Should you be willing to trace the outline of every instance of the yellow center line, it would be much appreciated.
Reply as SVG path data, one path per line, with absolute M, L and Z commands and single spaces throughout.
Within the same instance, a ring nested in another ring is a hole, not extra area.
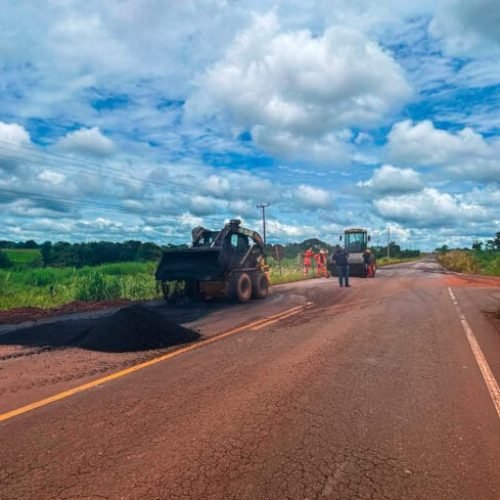
M 252 331 L 256 331 L 260 329 L 275 323 L 279 321 L 290 317 L 302 312 L 306 309 L 310 308 L 312 303 L 308 302 L 305 306 L 301 306 L 297 307 L 295 311 L 289 310 L 291 311 L 287 313 L 283 313 L 280 317 L 273 319 L 269 318 L 265 321 L 261 323 L 250 328 Z
M 152 359 L 113 373 L 84 384 L 7 412 L 0 415 L 0 422 L 5 421 L 17 416 L 50 404 L 70 397 L 77 394 L 99 386 L 130 374 L 161 362 L 166 361 L 185 353 L 213 343 L 235 334 L 255 327 L 261 325 L 266 326 L 270 321 L 274 322 L 302 311 L 305 306 L 297 306 L 266 318 L 254 321 L 234 328 L 193 344 L 162 355 Z

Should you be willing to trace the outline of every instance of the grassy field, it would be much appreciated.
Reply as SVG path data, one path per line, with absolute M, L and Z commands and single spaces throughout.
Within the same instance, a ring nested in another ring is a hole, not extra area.
M 7 270 L 0 270 L 0 309 L 8 309 L 16 307 L 40 307 L 45 308 L 58 306 L 76 300 L 92 301 L 99 300 L 112 300 L 120 298 L 124 298 L 136 300 L 153 298 L 157 296 L 156 285 L 153 275 L 156 263 L 118 263 L 78 269 L 72 268 L 26 268 L 18 267 Z
M 9 259 L 13 264 L 15 266 L 26 266 L 41 265 L 41 255 L 39 249 L 7 249 L 2 251 L 4 251 Z
M 500 252 L 496 251 L 452 251 L 443 253 L 438 256 L 438 261 L 446 268 L 453 271 L 465 273 L 490 275 L 493 276 L 500 276 Z
M 303 276 L 303 270 L 302 263 L 297 260 L 299 259 L 285 259 L 281 261 L 281 271 L 277 261 L 272 258 L 268 258 L 268 263 L 271 269 L 270 272 L 270 284 L 273 285 L 286 283 L 315 278 L 315 269 L 312 268 L 307 276 Z

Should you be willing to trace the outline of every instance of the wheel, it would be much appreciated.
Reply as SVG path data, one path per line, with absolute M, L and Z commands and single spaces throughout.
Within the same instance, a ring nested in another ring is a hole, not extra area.
M 194 300 L 198 300 L 201 298 L 198 286 L 198 281 L 194 280 L 190 280 L 185 282 L 185 296 L 189 298 Z
M 232 278 L 230 283 L 230 287 L 229 294 L 231 298 L 237 300 L 241 302 L 246 302 L 250 300 L 252 296 L 252 283 L 250 278 L 247 273 L 236 273 Z
M 267 277 L 264 273 L 260 272 L 253 275 L 251 279 L 252 283 L 252 299 L 262 299 L 267 297 L 269 292 L 269 285 Z
M 160 284 L 162 293 L 165 300 L 168 301 L 169 299 L 169 283 L 166 281 L 161 281 L 161 283 Z

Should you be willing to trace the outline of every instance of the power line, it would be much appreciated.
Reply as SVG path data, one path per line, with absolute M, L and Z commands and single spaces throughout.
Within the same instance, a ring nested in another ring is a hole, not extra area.
M 195 193 L 200 194 L 204 192 L 201 185 L 198 189 L 181 182 L 177 182 L 171 179 L 167 180 L 159 179 L 154 180 L 136 176 L 132 174 L 126 173 L 124 171 L 110 165 L 105 166 L 101 164 L 79 160 L 74 158 L 46 151 L 41 152 L 31 147 L 23 145 L 19 145 L 6 141 L 0 140 L 0 150 L 11 154 L 18 155 L 17 157 L 25 162 L 33 164 L 44 163 L 54 168 L 63 168 L 67 171 L 79 173 L 84 169 L 84 173 L 89 174 L 89 167 L 98 168 L 100 172 L 90 171 L 101 177 L 106 177 L 112 180 L 117 179 L 125 182 L 134 181 L 138 181 L 146 185 L 157 188 L 162 186 L 175 189 L 189 193 Z

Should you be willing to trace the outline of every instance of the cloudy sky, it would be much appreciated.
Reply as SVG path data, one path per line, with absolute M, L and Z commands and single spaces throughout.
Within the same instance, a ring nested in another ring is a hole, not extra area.
M 187 241 L 192 226 L 220 227 L 227 218 L 241 217 L 249 227 L 260 228 L 258 203 L 269 203 L 268 239 L 286 243 L 314 236 L 333 242 L 345 226 L 367 226 L 377 243 L 385 243 L 388 228 L 394 240 L 406 247 L 429 249 L 442 244 L 470 245 L 474 239 L 490 238 L 500 227 L 500 0 L 450 0 L 407 2 L 396 0 L 290 0 L 286 1 L 246 0 L 3 0 L 0 18 L 0 193 L 1 239 L 71 240 L 75 241 L 141 239 L 162 243 Z

